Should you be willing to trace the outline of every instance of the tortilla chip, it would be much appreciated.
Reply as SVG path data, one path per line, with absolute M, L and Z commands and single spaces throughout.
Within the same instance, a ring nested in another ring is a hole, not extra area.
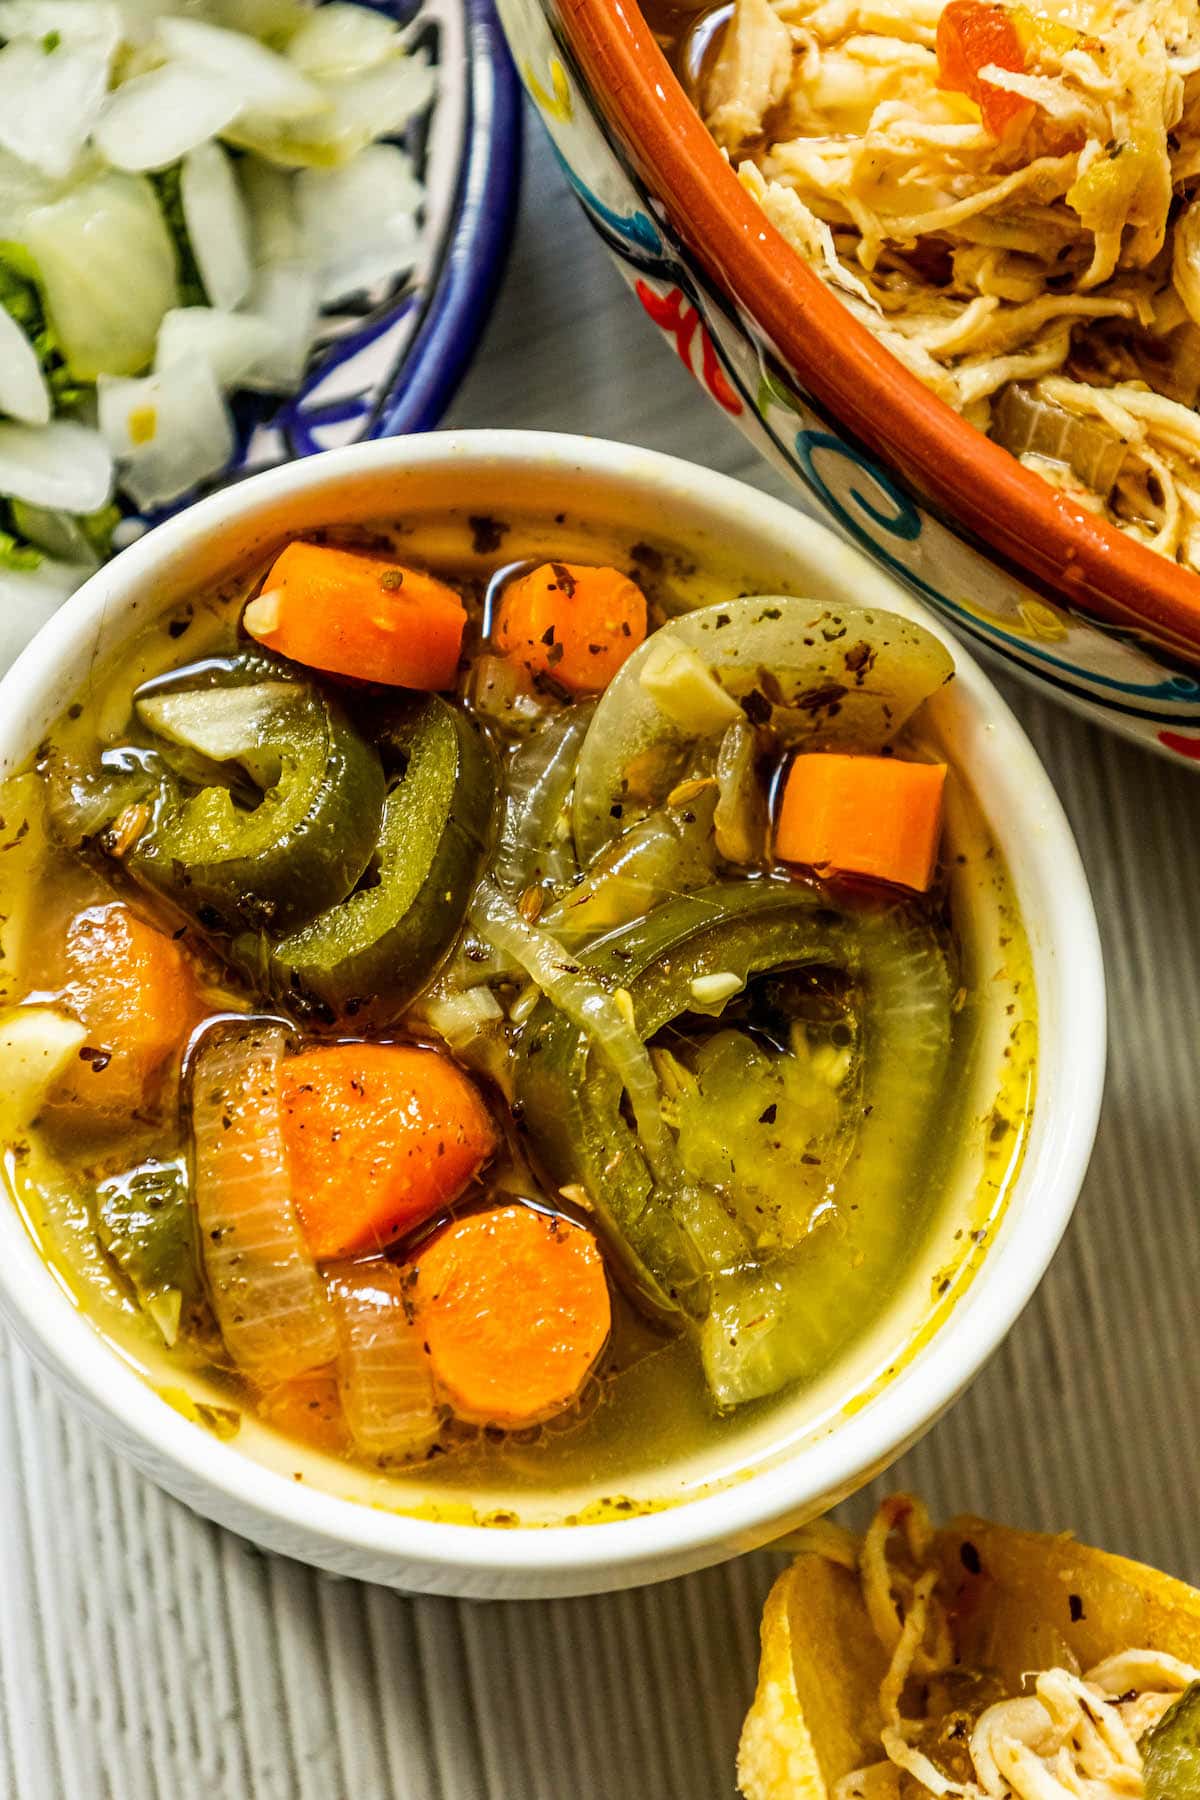
M 1144 1565 L 1078 1543 L 1068 1534 L 1053 1536 L 1007 1529 L 976 1518 L 961 1517 L 937 1534 L 934 1545 L 959 1657 L 966 1666 L 996 1670 L 1010 1692 L 1019 1692 L 1025 1672 L 1058 1666 L 1086 1669 L 1119 1652 L 1133 1648 L 1163 1651 L 1200 1666 L 1200 1591 Z M 880 1759 L 878 1691 L 888 1661 L 871 1627 L 855 1574 L 821 1555 L 803 1553 L 773 1586 L 764 1612 L 759 1682 L 740 1742 L 738 1776 L 746 1800 L 828 1800 L 829 1790 L 843 1775 Z
M 878 1690 L 888 1662 L 867 1618 L 855 1574 L 822 1556 L 804 1553 L 778 1578 L 768 1597 L 762 1621 L 762 1653 L 757 1691 L 742 1732 L 738 1763 L 739 1783 L 748 1800 L 827 1800 L 828 1784 L 878 1756 Z
M 1200 1591 L 1142 1564 L 1079 1543 L 1068 1534 L 1053 1536 L 1012 1530 L 970 1517 L 957 1519 L 937 1535 L 936 1552 L 942 1572 L 941 1594 L 949 1605 L 957 1650 L 964 1663 L 994 1668 L 1015 1692 L 1025 1671 L 1059 1664 L 1084 1670 L 1121 1651 L 1135 1647 L 1163 1651 L 1200 1666 Z

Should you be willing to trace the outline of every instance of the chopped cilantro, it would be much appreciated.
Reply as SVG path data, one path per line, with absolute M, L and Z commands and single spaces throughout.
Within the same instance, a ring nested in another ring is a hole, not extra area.
M 43 51 L 48 55 L 54 52 L 61 44 L 61 33 L 57 30 L 50 30 L 43 36 L 41 43 Z

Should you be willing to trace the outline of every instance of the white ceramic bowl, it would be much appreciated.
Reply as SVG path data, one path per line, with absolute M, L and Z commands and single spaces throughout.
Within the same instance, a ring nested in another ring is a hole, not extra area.
M 1038 1095 L 1026 1154 L 1002 1223 L 974 1279 L 942 1324 L 880 1392 L 746 1478 L 652 1513 L 593 1524 L 500 1530 L 407 1516 L 322 1491 L 221 1442 L 171 1409 L 88 1325 L 41 1262 L 13 1206 L 0 1200 L 0 1307 L 26 1346 L 114 1445 L 153 1479 L 202 1513 L 268 1548 L 342 1573 L 410 1590 L 484 1597 L 579 1594 L 641 1584 L 686 1572 L 762 1544 L 857 1488 L 927 1429 L 996 1348 L 1036 1288 L 1070 1217 L 1090 1155 L 1103 1085 L 1105 1030 L 1103 973 L 1095 920 L 1082 868 L 1062 809 L 1030 745 L 990 682 L 956 645 L 957 679 L 938 701 L 941 735 L 973 787 L 1010 871 L 1031 943 L 1039 1013 Z M 99 572 L 43 630 L 0 684 L 0 770 L 19 767 L 94 665 L 179 598 L 290 534 L 337 521 L 406 516 L 444 506 L 493 515 L 523 510 L 593 520 L 628 543 L 666 537 L 702 566 L 715 558 L 759 581 L 828 599 L 879 605 L 941 627 L 878 568 L 791 509 L 722 477 L 653 453 L 597 440 L 530 433 L 476 432 L 375 442 L 279 468 L 214 496 L 166 523 Z

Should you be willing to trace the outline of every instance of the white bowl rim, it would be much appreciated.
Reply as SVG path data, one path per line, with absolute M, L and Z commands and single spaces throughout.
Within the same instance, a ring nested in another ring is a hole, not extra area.
M 1034 856 L 1071 1014 L 1053 1071 L 1057 1095 L 1034 1173 L 1027 1153 L 1000 1242 L 990 1249 L 969 1290 L 927 1346 L 887 1386 L 887 1406 L 861 1409 L 793 1456 L 727 1486 L 655 1511 L 597 1523 L 509 1529 L 436 1521 L 367 1505 L 291 1481 L 181 1417 L 113 1351 L 79 1313 L 29 1244 L 36 1271 L 0 1263 L 0 1305 L 26 1345 L 98 1414 L 108 1414 L 154 1463 L 175 1465 L 188 1489 L 219 1492 L 225 1516 L 271 1520 L 293 1535 L 293 1555 L 316 1533 L 324 1550 L 394 1563 L 398 1575 L 418 1564 L 473 1578 L 492 1576 L 501 1595 L 508 1581 L 550 1579 L 542 1591 L 583 1591 L 608 1571 L 621 1571 L 611 1586 L 649 1581 L 766 1543 L 819 1497 L 850 1491 L 914 1440 L 959 1394 L 1002 1341 L 1038 1286 L 1069 1221 L 1089 1162 L 1103 1091 L 1106 1040 L 1104 975 L 1098 928 L 1083 866 L 1061 803 L 1024 732 L 988 677 L 938 619 L 854 550 L 855 561 L 894 589 L 905 610 L 949 642 L 956 658 L 957 682 L 1004 751 L 999 774 L 1014 809 L 1039 815 Z M 7 752 L 8 701 L 44 680 L 119 597 L 185 546 L 284 497 L 333 487 L 349 477 L 471 459 L 524 471 L 569 466 L 624 485 L 672 490 L 718 515 L 734 505 L 757 514 L 768 532 L 824 540 L 844 559 L 847 548 L 827 527 L 733 479 L 661 453 L 606 440 L 548 432 L 471 429 L 360 443 L 272 469 L 213 495 L 159 526 L 91 578 L 46 624 L 0 682 L 0 756 Z M 19 767 L 31 748 L 21 743 L 13 760 Z M 1043 1041 L 1039 1092 L 1045 1087 L 1046 1049 Z

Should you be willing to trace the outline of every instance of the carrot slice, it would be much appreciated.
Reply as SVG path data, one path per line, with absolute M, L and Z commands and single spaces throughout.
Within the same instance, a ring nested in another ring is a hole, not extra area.
M 782 860 L 811 866 L 819 872 L 862 875 L 920 891 L 929 887 L 937 855 L 946 766 L 887 758 L 826 753 L 799 755 L 788 771 L 776 832 L 776 852 Z
M 64 1001 L 89 1034 L 76 1059 L 55 1085 L 51 1103 L 84 1108 L 95 1115 L 123 1116 L 154 1102 L 168 1058 L 186 1036 L 195 1018 L 197 999 L 189 964 L 177 943 L 119 902 L 84 909 L 71 922 L 66 932 Z
M 454 686 L 467 613 L 454 590 L 425 572 L 372 556 L 298 540 L 289 544 L 275 561 L 259 597 L 248 604 L 242 617 L 246 629 L 256 640 L 284 656 L 309 667 L 362 680 L 419 690 L 438 691 Z
M 512 1428 L 538 1423 L 572 1404 L 605 1347 L 611 1327 L 611 1303 L 601 1254 L 590 1231 L 519 1204 L 462 1218 L 441 1232 L 417 1258 L 417 1306 L 436 1384 L 457 1416 L 468 1422 Z
M 316 1048 L 288 1059 L 283 1068 L 283 1123 L 296 1205 L 311 1254 L 319 1263 L 384 1247 L 457 1197 L 495 1147 L 495 1130 L 477 1090 L 453 1062 L 436 1051 L 408 1046 L 355 1043 Z
M 498 647 L 535 674 L 548 674 L 574 694 L 599 693 L 647 635 L 646 599 L 635 583 L 613 568 L 555 562 L 545 564 L 511 584 L 504 595 L 494 633 Z

